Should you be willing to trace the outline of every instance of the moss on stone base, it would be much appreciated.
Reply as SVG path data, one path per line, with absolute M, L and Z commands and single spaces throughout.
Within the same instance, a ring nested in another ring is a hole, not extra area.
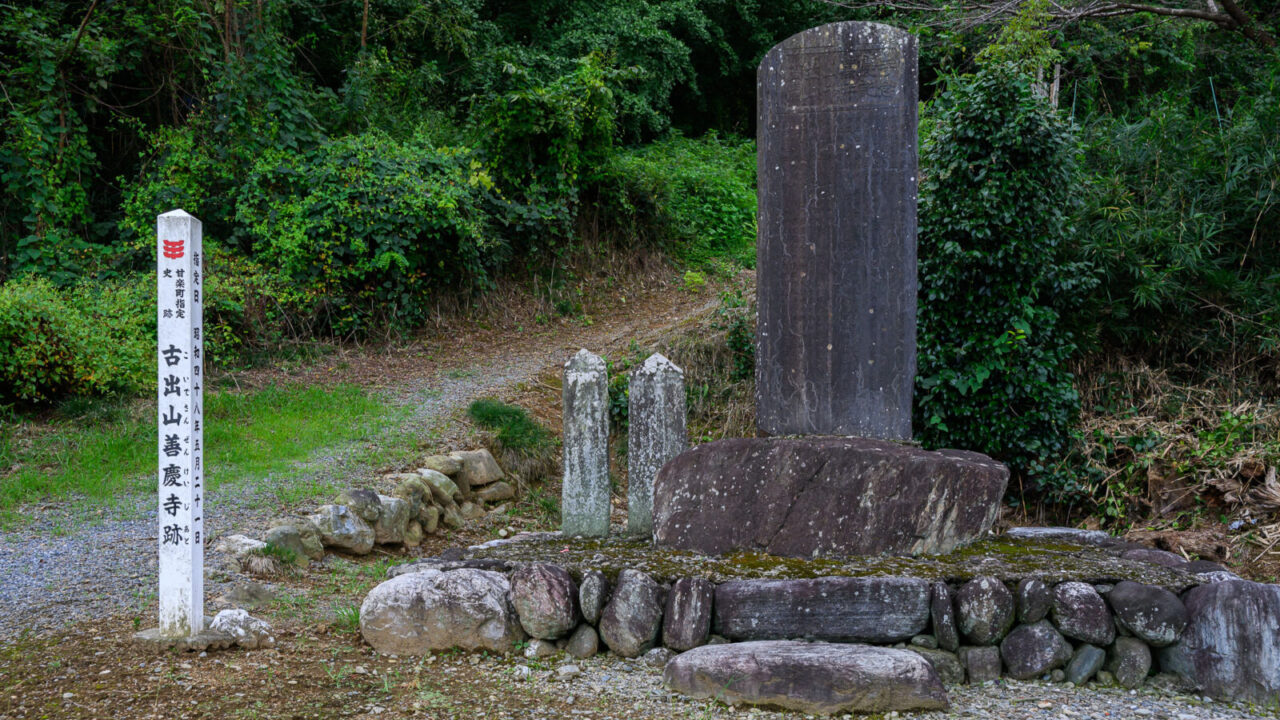
M 612 578 L 624 567 L 644 571 L 663 583 L 685 576 L 702 577 L 717 583 L 737 579 L 792 579 L 831 576 L 903 576 L 960 583 L 979 575 L 993 576 L 1012 584 L 1025 577 L 1036 577 L 1050 584 L 1071 580 L 1095 583 L 1114 583 L 1125 579 L 1165 588 L 1176 593 L 1199 583 L 1193 573 L 1122 559 L 1102 549 L 1068 544 L 1001 537 L 976 542 L 946 555 L 918 557 L 884 555 L 863 557 L 798 559 L 751 552 L 739 552 L 722 556 L 706 556 L 622 538 L 590 539 L 568 539 L 544 536 L 469 550 L 469 558 L 491 558 L 515 562 L 546 561 L 567 567 L 578 579 L 585 570 L 599 569 Z

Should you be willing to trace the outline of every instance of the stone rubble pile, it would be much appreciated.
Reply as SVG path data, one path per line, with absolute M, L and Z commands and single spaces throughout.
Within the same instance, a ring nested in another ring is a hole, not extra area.
M 680 577 L 667 584 L 642 571 L 625 568 L 611 578 L 599 571 L 539 562 L 473 558 L 458 554 L 391 569 L 395 577 L 372 589 L 361 607 L 361 635 L 378 651 L 410 656 L 457 646 L 509 652 L 522 647 L 533 658 L 561 651 L 582 659 L 607 649 L 617 655 L 667 664 L 666 683 L 674 690 L 699 697 L 733 698 L 735 702 L 779 705 L 813 713 L 856 710 L 879 711 L 940 707 L 934 684 L 982 683 L 1004 677 L 1137 687 L 1155 672 L 1172 672 L 1214 698 L 1270 703 L 1280 700 L 1280 637 L 1258 630 L 1280 625 L 1280 587 L 1244 581 L 1212 563 L 1182 563 L 1191 585 L 1180 595 L 1163 587 L 1128 580 L 1047 582 L 1032 576 L 1010 584 L 990 575 L 952 583 L 908 577 L 835 577 L 728 580 L 717 584 L 699 577 Z M 747 667 L 772 669 L 751 682 L 730 683 Z M 848 678 L 858 678 L 876 692 L 848 693 Z M 781 687 L 791 687 L 794 698 L 779 700 Z M 882 677 L 873 668 L 897 668 Z M 705 649 L 728 642 L 730 649 Z
M 515 490 L 504 478 L 504 473 L 488 450 L 480 449 L 427 457 L 417 472 L 383 476 L 395 487 L 389 495 L 362 488 L 350 488 L 342 491 L 333 503 L 322 505 L 315 513 L 276 520 L 262 540 L 239 535 L 225 536 L 214 549 L 232 555 L 243 567 L 254 568 L 253 561 L 271 548 L 285 551 L 281 554 L 304 567 L 311 561 L 323 559 L 326 548 L 357 555 L 369 554 L 376 545 L 398 545 L 417 548 L 425 535 L 435 534 L 445 529 L 459 529 L 468 521 L 486 515 L 485 505 L 505 502 L 515 498 Z

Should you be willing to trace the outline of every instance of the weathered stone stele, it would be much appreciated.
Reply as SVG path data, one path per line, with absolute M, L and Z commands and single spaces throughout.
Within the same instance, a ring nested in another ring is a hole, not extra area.
M 686 404 L 683 370 L 662 355 L 654 353 L 630 375 L 629 387 L 628 464 L 628 500 L 627 533 L 647 537 L 652 533 L 653 481 L 660 468 L 669 460 L 687 449 Z
M 562 533 L 567 536 L 600 537 L 609 534 L 610 488 L 608 473 L 608 398 L 606 365 L 600 357 L 582 349 L 565 364 L 563 380 L 563 442 Z
M 826 437 L 731 439 L 704 444 L 680 455 L 664 465 L 655 482 L 654 539 L 658 545 L 714 554 L 746 549 L 792 557 L 871 555 L 887 552 L 945 553 L 990 531 L 1008 480 L 1008 468 L 980 454 L 955 451 L 932 452 L 880 440 Z
M 758 69 L 757 426 L 766 435 L 827 434 L 901 440 L 911 438 L 911 408 L 916 346 L 917 54 L 915 38 L 907 32 L 878 23 L 840 22 L 814 28 L 788 38 L 765 55 Z

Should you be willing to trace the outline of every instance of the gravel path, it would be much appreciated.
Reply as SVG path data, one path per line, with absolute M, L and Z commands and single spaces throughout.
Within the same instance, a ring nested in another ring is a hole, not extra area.
M 572 660 L 561 654 L 538 661 L 519 659 L 435 656 L 425 660 L 431 678 L 451 683 L 483 676 L 496 688 L 496 695 L 480 696 L 456 710 L 473 712 L 477 717 L 501 717 L 512 704 L 522 708 L 508 713 L 510 717 L 543 720 L 578 717 L 602 720 L 632 720 L 638 718 L 688 718 L 692 720 L 792 720 L 804 716 L 800 713 L 727 706 L 711 700 L 695 700 L 672 693 L 661 683 L 662 671 L 638 659 L 627 660 L 606 653 L 586 660 Z M 1019 720 L 1231 720 L 1274 716 L 1270 711 L 1200 698 L 1180 692 L 1168 676 L 1158 676 L 1136 691 L 1090 685 L 1081 689 L 1068 684 L 1004 679 L 976 686 L 962 685 L 946 687 L 952 707 L 945 711 L 875 714 L 876 718 Z M 368 705 L 364 717 L 431 716 L 432 707 L 408 698 L 388 706 Z M 532 704 L 546 709 L 527 709 L 531 703 L 504 703 L 502 694 L 540 700 Z M 403 657 L 401 674 L 408 677 L 422 660 Z M 846 714 L 842 718 L 865 717 Z

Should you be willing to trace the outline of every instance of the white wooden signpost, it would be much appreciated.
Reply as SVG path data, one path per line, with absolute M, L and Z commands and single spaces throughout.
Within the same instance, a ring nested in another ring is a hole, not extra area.
M 189 638 L 203 631 L 203 496 L 204 492 L 203 451 L 202 228 L 200 221 L 180 209 L 157 217 L 158 363 L 159 636 L 165 638 Z

